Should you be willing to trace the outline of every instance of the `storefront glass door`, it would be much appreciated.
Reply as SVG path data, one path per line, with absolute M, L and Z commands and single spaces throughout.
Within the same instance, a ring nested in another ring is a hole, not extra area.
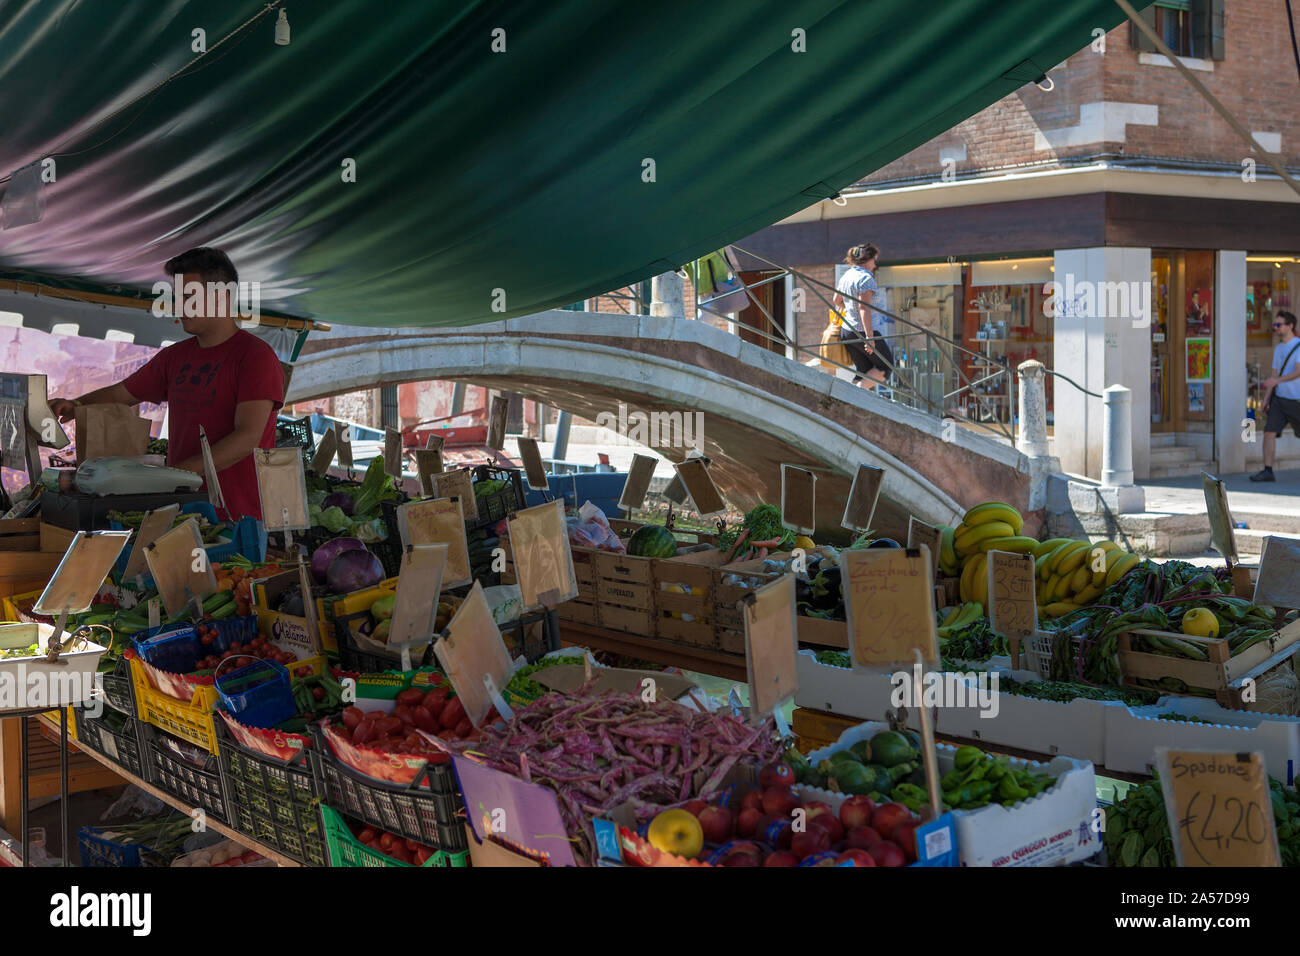
M 1216 319 L 1214 312 L 1214 252 L 1204 250 L 1183 252 L 1153 251 L 1151 278 L 1151 324 L 1152 346 L 1151 390 L 1151 428 L 1153 432 L 1213 432 L 1213 353 Z

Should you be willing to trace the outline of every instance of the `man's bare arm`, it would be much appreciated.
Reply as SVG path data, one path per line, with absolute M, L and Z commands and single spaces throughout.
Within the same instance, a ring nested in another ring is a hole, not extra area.
M 133 405 L 139 404 L 139 400 L 132 396 L 122 383 L 115 384 L 93 391 L 75 400 L 53 397 L 48 401 L 52 411 L 65 423 L 73 419 L 76 405 L 114 404 Z
M 267 399 L 239 403 L 236 407 L 234 426 L 232 432 L 211 445 L 211 452 L 215 469 L 221 471 L 239 462 L 252 453 L 259 445 L 272 410 L 272 402 Z M 176 467 L 200 474 L 204 474 L 203 457 L 199 454 L 177 464 Z

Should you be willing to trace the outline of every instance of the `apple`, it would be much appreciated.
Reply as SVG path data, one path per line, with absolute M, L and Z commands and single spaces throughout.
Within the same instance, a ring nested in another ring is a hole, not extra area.
M 717 862 L 717 866 L 736 866 L 757 867 L 763 864 L 763 850 L 754 842 L 739 842 L 727 846 Z
M 747 808 L 740 811 L 737 818 L 736 829 L 736 834 L 741 837 L 746 838 L 754 837 L 759 823 L 764 817 L 761 809 Z
M 847 832 L 845 842 L 847 848 L 852 849 L 868 850 L 871 846 L 881 840 L 880 834 L 872 828 L 867 826 L 851 827 Z
M 844 837 L 844 828 L 836 816 L 831 813 L 824 813 L 813 817 L 809 817 L 808 822 L 810 828 L 814 827 L 826 830 L 832 845 L 839 843 Z
M 809 822 L 810 820 L 825 813 L 835 817 L 835 813 L 829 804 L 821 801 L 808 801 L 801 805 Z
M 875 859 L 867 851 L 857 848 L 849 848 L 838 855 L 836 863 L 852 862 L 855 867 L 874 867 L 877 865 Z
M 871 818 L 870 826 L 878 832 L 884 840 L 891 840 L 895 827 L 902 822 L 912 819 L 912 812 L 905 806 L 896 802 L 890 802 L 877 807 Z
M 871 846 L 867 851 L 874 859 L 879 867 L 905 867 L 906 861 L 902 849 L 896 844 L 888 840 L 881 840 Z
M 834 866 L 838 856 L 835 852 L 825 851 L 811 855 L 800 862 L 800 867 L 819 867 Z
M 811 855 L 829 850 L 832 842 L 825 828 L 818 826 L 813 826 L 803 831 L 794 833 L 791 842 L 790 851 L 801 860 Z
M 701 799 L 694 799 L 682 805 L 681 809 L 683 809 L 699 818 L 702 812 L 709 804 L 705 801 Z
M 777 849 L 790 849 L 793 836 L 793 830 L 790 820 L 765 814 L 758 822 L 755 830 L 754 837 Z
M 763 867 L 792 867 L 798 864 L 799 858 L 789 851 L 779 850 L 769 855 L 763 863 Z
M 735 821 L 732 813 L 729 809 L 719 806 L 706 806 L 698 815 L 706 843 L 721 844 L 731 839 L 733 833 Z
M 651 821 L 648 831 L 648 840 L 656 849 L 686 858 L 695 858 L 700 852 L 703 845 L 704 837 L 700 821 L 693 815 L 682 809 L 670 809 L 660 813 Z
M 789 818 L 793 810 L 799 805 L 798 800 L 788 787 L 770 787 L 762 792 L 762 807 L 765 814 L 781 817 Z
M 763 791 L 755 789 L 747 792 L 742 796 L 739 806 L 739 810 L 754 809 L 763 812 Z
M 758 778 L 759 786 L 766 790 L 774 786 L 781 786 L 788 787 L 793 786 L 796 782 L 795 774 L 790 765 L 782 761 L 776 761 L 766 765 L 759 771 Z
M 912 863 L 918 861 L 918 846 L 915 830 L 923 823 L 918 817 L 900 822 L 894 828 L 891 839 L 901 847 L 908 862 Z
M 846 831 L 858 827 L 863 827 L 871 825 L 871 820 L 876 808 L 875 803 L 868 797 L 864 795 L 856 795 L 847 798 L 841 805 L 839 811 L 839 819 Z

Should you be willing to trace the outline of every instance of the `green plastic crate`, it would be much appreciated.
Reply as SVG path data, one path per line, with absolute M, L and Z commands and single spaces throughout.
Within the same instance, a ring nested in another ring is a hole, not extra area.
M 320 809 L 322 826 L 326 841 L 329 866 L 334 867 L 396 867 L 415 868 L 410 864 L 405 864 L 367 847 L 355 838 L 341 815 L 334 809 L 322 803 Z M 468 852 L 456 853 L 436 852 L 423 866 L 427 868 L 436 867 L 468 867 Z

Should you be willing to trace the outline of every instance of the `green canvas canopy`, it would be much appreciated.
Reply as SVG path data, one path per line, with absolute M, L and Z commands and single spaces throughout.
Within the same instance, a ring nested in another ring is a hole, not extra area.
M 262 308 L 339 323 L 382 326 L 462 326 L 564 305 L 682 265 L 827 197 L 1041 75 L 1124 18 L 1112 0 L 810 0 L 633 3 L 620 0 L 294 0 L 287 8 L 292 42 L 274 44 L 275 5 L 241 0 L 162 0 L 148 3 L 14 0 L 0 5 L 0 177 L 53 158 L 40 222 L 0 230 L 0 277 L 101 292 L 149 295 L 167 257 L 194 245 L 221 245 L 247 279 L 260 281 Z

